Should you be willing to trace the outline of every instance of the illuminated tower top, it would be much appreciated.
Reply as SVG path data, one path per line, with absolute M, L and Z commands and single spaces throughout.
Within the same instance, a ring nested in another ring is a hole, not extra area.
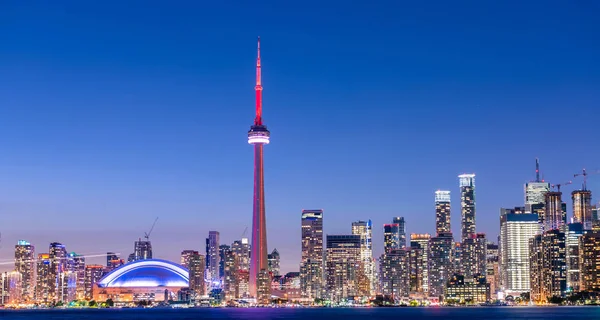
M 257 51 L 256 72 L 256 84 L 255 88 L 256 96 L 256 112 L 254 124 L 256 126 L 262 126 L 262 93 L 261 72 L 260 49 L 260 37 L 258 37 Z
M 263 123 L 262 114 L 262 92 L 263 88 L 262 85 L 261 72 L 260 49 L 260 36 L 258 39 L 257 53 L 256 72 L 256 78 L 255 93 L 256 97 L 255 104 L 255 119 L 253 125 L 248 133 L 248 144 L 269 144 L 270 133 L 267 128 Z

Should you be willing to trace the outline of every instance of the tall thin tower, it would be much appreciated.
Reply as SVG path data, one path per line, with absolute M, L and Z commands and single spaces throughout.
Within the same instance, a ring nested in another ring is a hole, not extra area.
M 267 128 L 263 123 L 262 116 L 262 95 L 261 72 L 260 49 L 260 38 L 258 38 L 258 44 L 256 68 L 256 84 L 255 88 L 256 98 L 256 113 L 254 123 L 248 133 L 248 143 L 254 145 L 254 184 L 253 207 L 253 216 L 250 265 L 249 286 L 249 291 L 252 296 L 256 297 L 259 303 L 264 300 L 268 300 L 270 296 L 270 277 L 268 271 L 268 260 L 265 206 L 264 192 L 263 151 L 264 145 L 269 143 L 270 133 Z

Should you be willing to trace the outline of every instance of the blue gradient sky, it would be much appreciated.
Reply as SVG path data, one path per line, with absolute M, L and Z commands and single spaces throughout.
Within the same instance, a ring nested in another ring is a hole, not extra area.
M 382 251 L 381 225 L 396 216 L 406 217 L 408 232 L 434 232 L 433 192 L 439 188 L 453 191 L 453 230 L 459 233 L 460 221 L 457 174 L 469 172 L 477 173 L 477 230 L 495 238 L 499 231 L 498 208 L 523 205 L 523 183 L 534 178 L 534 157 L 540 157 L 545 178 L 556 183 L 568 180 L 583 167 L 600 170 L 599 126 L 600 78 L 600 5 L 592 0 L 533 2 L 430 1 L 425 4 L 412 1 L 198 1 L 63 1 L 59 4 L 26 4 L 22 1 L 6 0 L 0 3 L 0 250 L 0 261 L 11 259 L 17 238 L 34 242 L 38 252 L 46 252 L 49 241 L 65 242 L 69 251 L 88 253 L 116 251 L 126 256 L 133 250 L 133 241 L 147 230 L 156 216 L 161 217 L 151 237 L 157 257 L 178 260 L 181 249 L 203 249 L 208 230 L 219 230 L 225 244 L 239 238 L 251 221 L 252 179 L 252 150 L 245 138 L 253 119 L 256 35 L 262 36 L 265 121 L 272 133 L 272 143 L 265 149 L 268 236 L 270 247 L 280 250 L 284 272 L 298 269 L 301 209 L 324 208 L 326 234 L 349 233 L 351 220 L 373 219 L 376 255 Z M 600 193 L 600 175 L 589 178 L 592 191 Z

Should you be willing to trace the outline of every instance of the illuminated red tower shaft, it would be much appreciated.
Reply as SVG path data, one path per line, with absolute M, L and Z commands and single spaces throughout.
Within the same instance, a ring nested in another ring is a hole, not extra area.
M 262 96 L 261 73 L 260 50 L 260 37 L 258 40 L 258 52 L 256 68 L 256 84 L 255 88 L 256 96 L 256 114 L 254 122 L 248 134 L 248 143 L 254 145 L 254 184 L 253 207 L 253 217 L 251 247 L 249 286 L 249 293 L 259 301 L 270 298 L 270 281 L 268 272 L 266 219 L 265 210 L 264 183 L 263 160 L 263 149 L 264 145 L 269 143 L 270 133 L 262 121 Z

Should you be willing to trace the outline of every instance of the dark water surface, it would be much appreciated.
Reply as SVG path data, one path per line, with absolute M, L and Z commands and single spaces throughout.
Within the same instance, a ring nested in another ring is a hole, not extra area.
M 212 319 L 295 319 L 328 320 L 377 319 L 418 320 L 436 319 L 455 320 L 495 319 L 507 320 L 512 319 L 555 319 L 600 320 L 600 307 L 471 307 L 467 308 L 374 308 L 330 309 L 326 308 L 308 309 L 246 309 L 224 308 L 189 309 L 94 309 L 72 310 L 0 310 L 0 320 L 27 319 L 84 319 L 99 320 L 126 319 L 155 320 Z

